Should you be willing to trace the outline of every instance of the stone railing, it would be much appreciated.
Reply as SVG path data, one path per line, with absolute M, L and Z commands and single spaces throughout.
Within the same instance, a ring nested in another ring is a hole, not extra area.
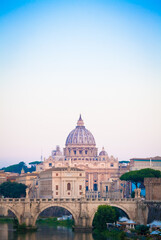
M 0 203 L 4 202 L 8 203 L 17 202 L 83 202 L 81 201 L 86 202 L 132 202 L 137 200 L 133 198 L 112 199 L 108 198 L 100 198 L 96 199 L 90 198 L 58 198 L 30 198 L 0 198 Z M 146 201 L 149 202 L 154 202 L 152 201 Z M 161 202 L 161 201 L 157 201 L 160 202 Z

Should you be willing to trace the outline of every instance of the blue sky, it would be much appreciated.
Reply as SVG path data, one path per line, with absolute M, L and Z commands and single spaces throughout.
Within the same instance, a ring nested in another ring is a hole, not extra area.
M 161 93 L 161 5 L 160 1 L 56 1 L 46 0 L 32 1 L 0 1 L 0 108 L 2 115 L 0 127 L 0 140 L 1 144 L 0 155 L 0 166 L 6 165 L 21 161 L 29 162 L 40 158 L 42 148 L 44 158 L 48 157 L 52 149 L 58 144 L 63 148 L 68 134 L 75 126 L 81 112 L 86 126 L 94 135 L 99 151 L 103 145 L 109 155 L 113 155 L 121 160 L 127 160 L 133 157 L 145 157 L 161 155 Z

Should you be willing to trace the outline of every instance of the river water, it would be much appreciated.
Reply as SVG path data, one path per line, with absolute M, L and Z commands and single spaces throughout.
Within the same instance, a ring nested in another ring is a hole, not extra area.
M 36 232 L 32 232 L 22 233 L 18 232 L 13 228 L 13 224 L 11 223 L 0 223 L 0 240 L 94 240 L 94 239 L 91 233 L 77 233 L 73 232 L 71 228 L 64 227 L 60 226 L 55 227 L 42 224 L 40 224 L 38 225 L 38 229 Z

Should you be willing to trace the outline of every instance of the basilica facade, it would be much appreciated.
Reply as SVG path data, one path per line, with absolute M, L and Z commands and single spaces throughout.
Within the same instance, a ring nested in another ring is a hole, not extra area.
M 98 151 L 94 137 L 90 131 L 85 127 L 81 115 L 80 115 L 79 119 L 75 128 L 71 131 L 67 137 L 65 144 L 65 149 L 64 147 L 63 154 L 57 145 L 56 150 L 54 150 L 49 158 L 44 160 L 41 164 L 37 165 L 37 171 L 39 172 L 55 167 L 68 167 L 68 166 L 84 170 L 85 172 L 85 188 L 86 192 L 95 191 L 103 193 L 110 191 L 115 184 L 115 190 L 119 189 L 118 180 L 119 176 L 119 172 L 118 159 L 111 156 L 109 157 L 107 153 L 103 147 L 102 150 L 98 155 Z

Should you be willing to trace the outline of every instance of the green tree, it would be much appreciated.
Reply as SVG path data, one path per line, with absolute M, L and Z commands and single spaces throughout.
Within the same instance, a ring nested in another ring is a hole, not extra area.
M 3 168 L 1 169 L 4 170 L 6 172 L 11 172 L 18 173 L 20 174 L 22 169 L 23 169 L 25 173 L 30 172 L 32 172 L 36 170 L 36 169 L 35 165 L 32 165 L 32 163 L 30 168 L 28 168 L 24 162 L 20 162 L 20 163 L 8 166 L 9 167 Z
M 107 223 L 111 223 L 116 222 L 117 219 L 115 209 L 113 207 L 105 205 L 100 205 L 98 208 L 98 209 L 94 217 L 93 224 L 94 228 L 100 231 L 100 232 L 106 230 L 107 228 L 106 222 Z
M 137 225 L 135 228 L 138 234 L 145 235 L 148 233 L 149 233 L 149 227 L 144 225 Z
M 38 164 L 42 163 L 42 161 L 32 161 L 34 162 L 30 162 L 29 165 L 33 165 L 36 166 Z
M 160 178 L 161 176 L 161 172 L 159 170 L 149 169 L 151 168 L 148 168 L 144 169 L 133 171 L 128 172 L 124 174 L 120 177 L 120 180 L 129 181 L 135 184 L 137 189 L 139 183 L 142 184 L 144 184 L 144 179 L 145 177 L 152 178 Z
M 1 184 L 0 187 L 0 195 L 5 197 L 12 198 L 16 198 L 25 197 L 26 193 L 26 191 L 25 191 L 27 187 L 26 185 L 20 183 L 12 182 L 5 182 Z

